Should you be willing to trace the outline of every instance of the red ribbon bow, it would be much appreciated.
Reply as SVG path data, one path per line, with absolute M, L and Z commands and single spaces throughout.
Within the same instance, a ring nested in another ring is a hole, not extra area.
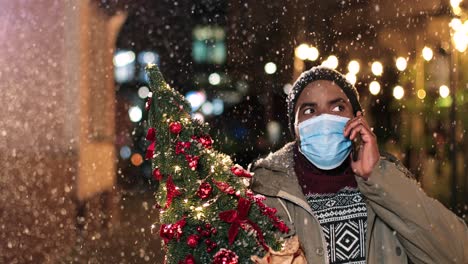
M 169 208 L 172 202 L 173 198 L 180 195 L 181 194 L 177 189 L 172 179 L 172 176 L 169 175 L 167 181 L 166 180 L 167 198 L 165 208 L 165 209 Z
M 228 236 L 229 244 L 232 245 L 239 232 L 239 228 L 242 227 L 246 224 L 248 224 L 256 231 L 259 242 L 267 252 L 268 251 L 268 247 L 265 242 L 262 232 L 259 226 L 247 218 L 250 209 L 251 203 L 248 199 L 240 198 L 238 202 L 237 210 L 230 210 L 219 213 L 220 219 L 228 223 L 232 223 L 228 231 Z
M 149 128 L 147 133 L 146 138 L 148 141 L 152 141 L 152 142 L 147 149 L 145 159 L 152 159 L 154 154 L 155 147 L 156 141 L 156 129 L 154 128 Z

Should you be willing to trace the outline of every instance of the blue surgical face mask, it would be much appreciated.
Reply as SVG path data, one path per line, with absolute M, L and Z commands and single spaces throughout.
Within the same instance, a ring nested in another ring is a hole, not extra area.
M 345 126 L 349 118 L 328 114 L 322 114 L 320 115 L 306 120 L 298 124 L 300 144 L 300 152 L 313 164 L 317 167 L 323 170 L 331 170 L 341 165 L 348 156 L 350 154 L 352 143 L 348 138 L 344 137 L 343 132 Z

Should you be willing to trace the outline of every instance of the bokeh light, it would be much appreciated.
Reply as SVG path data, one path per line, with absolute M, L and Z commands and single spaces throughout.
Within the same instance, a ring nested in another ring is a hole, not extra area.
M 131 151 L 130 147 L 128 146 L 122 146 L 119 152 L 121 158 L 125 160 L 129 158 L 130 157 L 132 152 Z
M 137 123 L 135 122 L 139 122 L 142 118 L 143 113 L 142 112 L 141 108 L 137 106 L 133 106 L 129 108 L 128 113 L 131 121 Z
M 131 157 L 130 159 L 131 163 L 135 166 L 140 166 L 143 162 L 144 161 L 142 155 L 138 153 L 134 153 Z
M 308 58 L 309 54 L 309 45 L 308 45 L 304 43 L 304 44 L 299 45 L 295 50 L 295 56 L 302 60 L 306 60 Z
M 424 60 L 429 61 L 433 58 L 433 53 L 432 49 L 426 46 L 425 46 L 422 51 L 422 55 L 424 59 Z
M 372 81 L 369 85 L 369 90 L 371 94 L 375 95 L 379 94 L 379 93 L 381 89 L 380 83 L 376 81 Z
M 308 54 L 307 59 L 311 61 L 313 61 L 317 60 L 319 56 L 319 52 L 317 48 L 316 47 L 310 46 L 309 51 L 308 49 Z
M 377 76 L 381 76 L 383 72 L 383 67 L 382 63 L 378 61 L 374 61 L 371 66 L 371 70 L 373 74 Z
M 212 85 L 219 85 L 221 82 L 221 76 L 217 73 L 211 73 L 208 78 L 209 83 Z
M 336 69 L 338 66 L 339 62 L 337 57 L 333 55 L 331 55 L 324 61 L 323 61 L 321 65 L 325 67 L 331 68 L 332 69 Z
M 353 74 L 356 75 L 360 70 L 360 65 L 358 61 L 354 60 L 353 60 L 349 62 L 348 67 L 348 71 Z
M 399 71 L 404 71 L 407 67 L 407 62 L 406 58 L 402 57 L 398 57 L 396 60 L 396 66 Z
M 402 99 L 404 95 L 404 90 L 402 86 L 396 85 L 398 86 L 395 86 L 393 90 L 393 94 L 394 98 L 396 98 L 398 100 Z
M 423 99 L 426 97 L 426 91 L 423 89 L 419 89 L 417 92 L 417 97 L 422 100 Z
M 138 96 L 143 99 L 147 98 L 149 94 L 149 92 L 150 92 L 148 87 L 146 86 L 141 86 L 138 90 Z
M 345 77 L 350 83 L 354 85 L 356 83 L 357 79 L 356 75 L 354 75 L 354 74 L 350 72 L 346 74 Z
M 267 74 L 274 74 L 276 72 L 277 68 L 276 64 L 272 62 L 269 62 L 265 64 L 264 69 Z
M 439 88 L 439 93 L 442 98 L 445 98 L 449 96 L 450 92 L 450 91 L 449 87 L 445 85 L 441 85 Z
M 206 99 L 206 94 L 202 91 L 189 91 L 185 96 L 186 100 L 190 103 L 192 110 L 192 111 L 196 111 L 199 107 L 205 103 Z

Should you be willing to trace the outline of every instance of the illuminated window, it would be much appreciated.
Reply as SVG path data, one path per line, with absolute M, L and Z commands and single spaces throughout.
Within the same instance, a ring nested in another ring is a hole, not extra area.
M 226 57 L 225 32 L 223 28 L 218 26 L 196 26 L 193 30 L 193 35 L 192 54 L 193 60 L 197 63 L 222 64 L 226 61 Z
M 115 53 L 115 54 L 113 59 L 115 80 L 120 83 L 127 82 L 131 81 L 134 77 L 135 73 L 135 54 L 133 51 L 127 50 L 120 50 Z

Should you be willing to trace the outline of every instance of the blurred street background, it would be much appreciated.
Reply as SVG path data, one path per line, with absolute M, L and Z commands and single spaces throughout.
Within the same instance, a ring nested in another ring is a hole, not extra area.
M 365 113 L 377 136 L 381 149 L 398 157 L 420 182 L 426 192 L 466 220 L 468 211 L 468 142 L 467 138 L 468 121 L 468 1 L 456 0 L 261 0 L 257 1 L 203 0 L 196 1 L 174 0 L 35 0 L 0 0 L 0 240 L 0 263 L 163 263 L 160 236 L 151 233 L 151 225 L 159 219 L 154 197 L 159 184 L 151 177 L 151 163 L 143 158 L 147 147 L 145 103 L 149 92 L 144 66 L 149 63 L 158 63 L 168 83 L 186 97 L 192 108 L 192 116 L 209 123 L 216 149 L 232 156 L 236 163 L 246 166 L 255 159 L 277 149 L 291 140 L 287 125 L 285 97 L 301 71 L 323 64 L 342 72 L 357 87 Z

